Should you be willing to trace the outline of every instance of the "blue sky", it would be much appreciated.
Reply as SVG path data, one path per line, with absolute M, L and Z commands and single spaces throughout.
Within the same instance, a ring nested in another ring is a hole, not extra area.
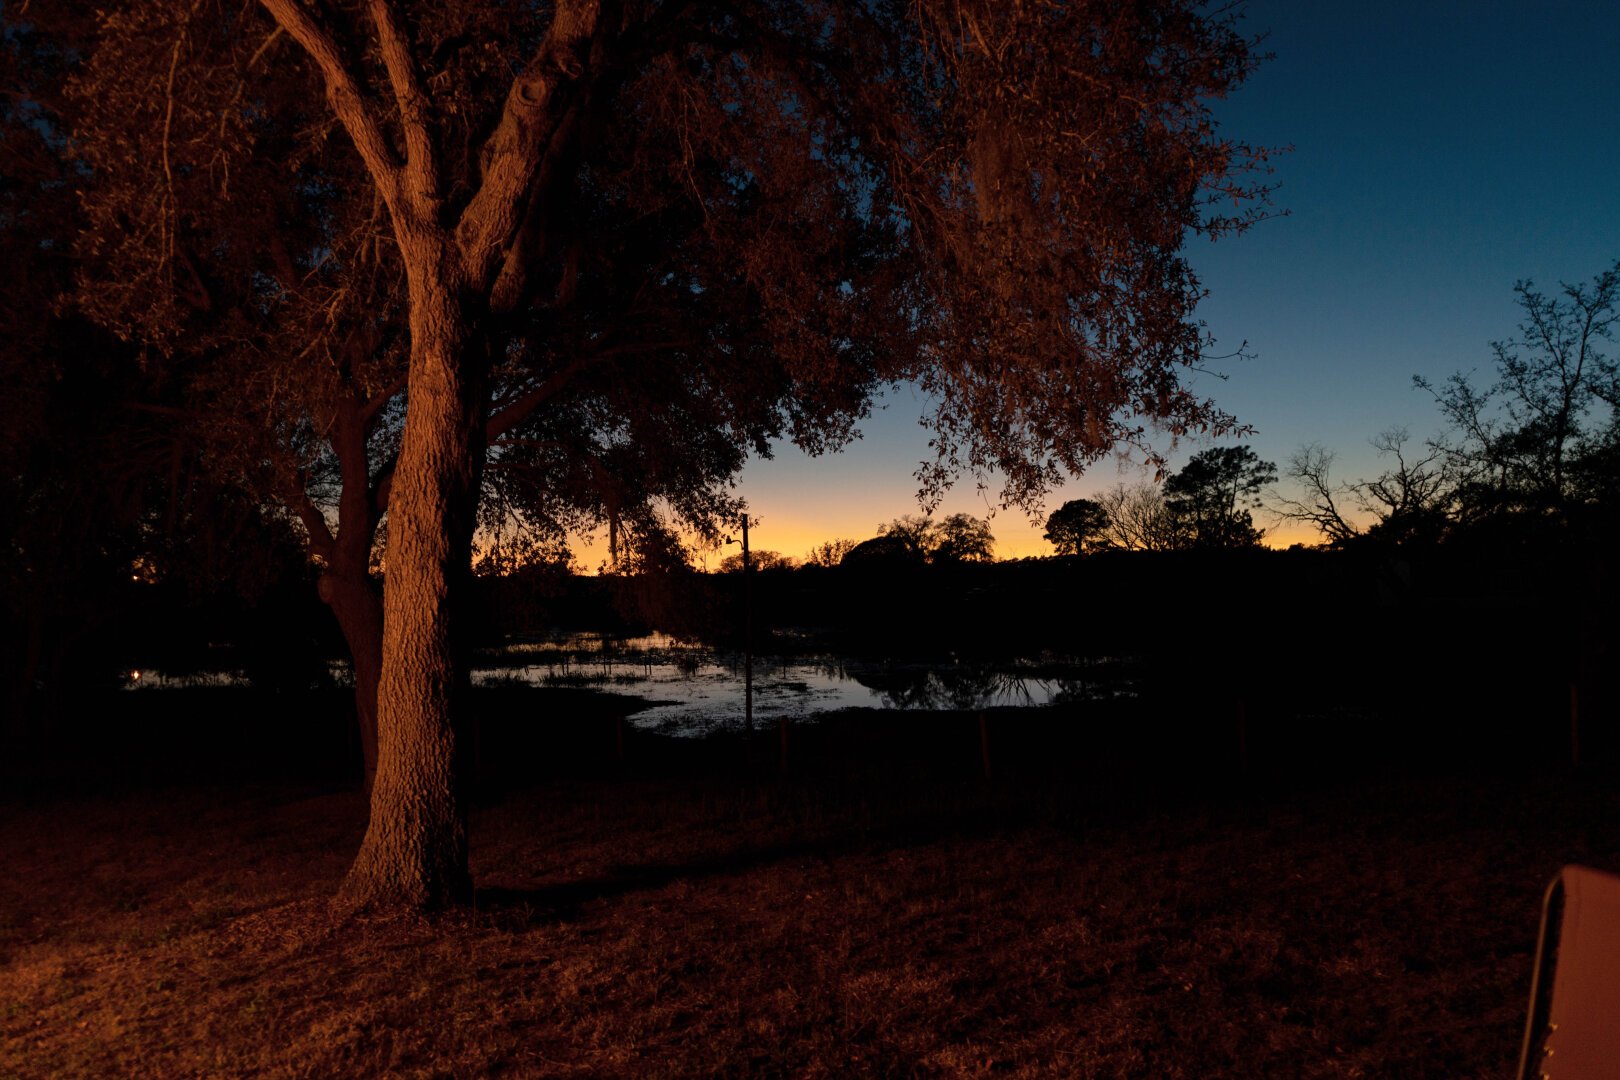
M 1489 369 L 1489 342 L 1513 335 L 1517 320 L 1512 285 L 1525 277 L 1548 289 L 1589 279 L 1620 258 L 1620 0 L 1408 0 L 1252 0 L 1246 26 L 1270 32 L 1264 48 L 1277 55 L 1216 112 L 1230 137 L 1295 148 L 1276 162 L 1277 203 L 1290 214 L 1216 245 L 1195 237 L 1188 251 L 1210 294 L 1200 313 L 1224 348 L 1246 340 L 1256 359 L 1227 364 L 1224 383 L 1201 376 L 1196 384 L 1258 431 L 1249 441 L 1263 457 L 1281 463 L 1302 443 L 1319 442 L 1338 453 L 1337 475 L 1347 478 L 1379 471 L 1367 440 L 1390 425 L 1405 425 L 1418 440 L 1439 430 L 1440 419 L 1426 396 L 1411 387 L 1414 373 L 1441 379 L 1455 370 Z M 916 510 L 913 471 L 927 453 L 920 399 L 905 389 L 888 397 L 858 444 L 840 455 L 812 460 L 787 446 L 771 461 L 750 463 L 740 483 L 760 519 L 754 544 L 798 557 L 819 537 L 870 537 L 881 522 Z M 1049 553 L 1039 531 L 1016 510 L 999 512 L 993 523 L 1002 557 Z M 1048 506 L 1111 486 L 1123 477 L 1107 460 L 1051 498 Z M 941 509 L 982 514 L 995 502 L 974 492 L 971 478 Z M 1171 457 L 1176 465 L 1208 444 L 1184 443 Z

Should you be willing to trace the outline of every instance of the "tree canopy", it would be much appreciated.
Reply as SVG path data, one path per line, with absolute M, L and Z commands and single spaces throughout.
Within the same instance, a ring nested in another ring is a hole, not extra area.
M 1261 507 L 1260 493 L 1276 480 L 1276 464 L 1262 461 L 1249 446 L 1211 448 L 1193 456 L 1183 468 L 1166 480 L 1164 488 L 1166 508 L 1185 538 L 1184 546 L 1202 549 L 1227 549 L 1259 546 L 1263 532 L 1253 524 L 1252 510 Z
M 1620 437 L 1620 362 L 1607 351 L 1620 321 L 1620 266 L 1619 262 L 1587 283 L 1563 286 L 1550 296 L 1523 280 L 1514 285 L 1522 315 L 1516 338 L 1491 343 L 1495 381 L 1482 387 L 1469 374 L 1457 373 L 1437 387 L 1418 376 L 1414 382 L 1433 395 L 1451 430 L 1434 444 L 1455 478 L 1457 512 L 1465 523 L 1507 516 L 1523 521 L 1550 516 L 1563 520 L 1598 502 L 1611 502 L 1617 494 L 1615 466 Z
M 1495 380 L 1484 383 L 1472 373 L 1457 373 L 1438 384 L 1416 376 L 1415 385 L 1433 396 L 1448 427 L 1414 450 L 1408 430 L 1399 427 L 1380 433 L 1371 443 L 1389 466 L 1373 478 L 1336 483 L 1331 477 L 1333 453 L 1315 444 L 1299 448 L 1286 470 L 1300 493 L 1274 502 L 1280 517 L 1314 525 L 1328 543 L 1338 546 L 1366 540 L 1402 545 L 1491 535 L 1503 540 L 1600 535 L 1610 530 L 1620 501 L 1620 371 L 1609 349 L 1620 317 L 1620 263 L 1580 285 L 1563 285 L 1551 296 L 1523 280 L 1514 287 L 1522 315 L 1517 337 L 1491 344 Z
M 879 528 L 879 538 L 895 541 L 913 562 L 937 565 L 950 565 L 968 562 L 988 562 L 994 560 L 994 537 L 988 521 L 963 513 L 955 513 L 938 520 L 926 515 L 904 515 Z
M 1252 512 L 1261 506 L 1260 492 L 1275 481 L 1276 466 L 1260 460 L 1249 446 L 1215 447 L 1198 453 L 1160 487 L 1153 484 L 1119 485 L 1095 499 L 1068 500 L 1048 517 L 1046 537 L 1060 555 L 1088 554 L 1104 550 L 1150 551 L 1245 548 L 1259 545 L 1264 532 L 1254 526 Z
M 1089 499 L 1068 500 L 1049 515 L 1046 522 L 1044 538 L 1053 545 L 1057 555 L 1089 554 L 1110 546 L 1108 536 L 1110 517 L 1107 509 L 1101 502 Z
M 919 475 L 934 498 L 960 471 L 1002 473 L 1005 501 L 1032 508 L 1054 483 L 1123 443 L 1153 452 L 1148 431 L 1226 433 L 1236 422 L 1180 382 L 1205 345 L 1194 310 L 1202 291 L 1181 250 L 1189 234 L 1229 235 L 1262 214 L 1264 152 L 1222 137 L 1208 106 L 1247 77 L 1256 59 L 1233 11 L 1177 0 L 1092 8 L 1001 3 L 577 0 L 515 8 L 383 0 L 310 7 L 293 0 L 241 5 L 113 5 L 98 17 L 70 117 L 85 172 L 83 259 L 106 269 L 81 302 L 102 322 L 197 376 L 198 394 L 240 419 L 242 460 L 299 518 L 318 556 L 347 531 L 365 548 L 388 514 L 378 703 L 379 759 L 371 829 L 344 892 L 351 903 L 440 902 L 466 892 L 465 830 L 454 786 L 457 596 L 481 507 L 491 530 L 562 532 L 591 520 L 660 550 L 672 522 L 711 533 L 740 510 L 726 484 L 745 458 L 784 436 L 815 452 L 847 441 L 879 384 L 910 379 L 930 395 L 936 457 Z

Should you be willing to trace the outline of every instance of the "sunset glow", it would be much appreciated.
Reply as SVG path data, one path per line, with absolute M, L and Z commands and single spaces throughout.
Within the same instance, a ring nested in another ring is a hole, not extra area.
M 1424 4 L 1389 0 L 241 0 L 0 0 L 0 703 L 0 1077 L 1114 1077 L 1447 1079 L 1620 1072 L 1620 572 L 1620 108 L 1620 0 Z

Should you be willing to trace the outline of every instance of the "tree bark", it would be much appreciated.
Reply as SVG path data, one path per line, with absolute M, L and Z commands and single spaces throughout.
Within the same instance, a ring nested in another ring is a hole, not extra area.
M 389 213 L 408 281 L 410 348 L 405 429 L 387 492 L 389 528 L 377 710 L 377 761 L 367 836 L 338 896 L 341 907 L 438 907 L 470 896 L 466 832 L 458 791 L 454 706 L 466 679 L 455 655 L 457 579 L 470 576 L 471 542 L 485 447 L 487 348 L 481 328 L 499 274 L 539 183 L 548 148 L 572 137 L 565 118 L 597 28 L 602 0 L 558 0 L 545 39 L 515 80 L 481 155 L 481 182 L 453 224 L 446 220 L 445 192 L 422 73 L 413 58 L 409 33 L 390 0 L 369 0 L 366 6 L 394 98 L 404 153 L 391 143 L 374 102 L 327 27 L 297 0 L 260 0 L 277 22 L 302 46 L 320 71 L 333 114 L 349 133 Z
M 342 398 L 335 409 L 330 440 L 338 461 L 342 483 L 338 506 L 338 528 L 336 534 L 325 533 L 328 567 L 319 584 L 321 597 L 333 611 L 347 642 L 353 664 L 356 715 L 362 751 L 364 789 L 369 798 L 373 787 L 377 761 L 377 700 L 381 669 L 383 619 L 382 598 L 368 570 L 381 507 L 374 498 L 367 447 L 372 409 L 360 396 Z
M 484 360 L 460 282 L 454 250 L 433 230 L 423 230 L 416 242 L 402 245 L 411 291 L 411 354 L 408 383 L 409 409 L 390 495 L 382 660 L 377 702 L 378 756 L 368 831 L 338 898 L 343 907 L 441 907 L 471 897 L 465 821 L 459 793 L 454 715 L 465 681 L 456 659 L 455 597 L 460 579 L 469 575 L 471 540 L 483 452 Z
M 340 558 L 323 574 L 318 585 L 319 595 L 332 611 L 348 647 L 353 667 L 355 709 L 363 763 L 364 790 L 369 797 L 373 787 L 377 764 L 377 704 L 383 648 L 383 612 L 382 597 L 370 579 L 363 560 L 357 567 Z

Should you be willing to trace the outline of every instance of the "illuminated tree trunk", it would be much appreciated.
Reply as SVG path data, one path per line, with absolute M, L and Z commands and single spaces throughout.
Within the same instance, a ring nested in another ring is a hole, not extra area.
M 471 536 L 482 455 L 483 359 L 441 238 L 430 238 L 404 250 L 411 287 L 411 357 L 408 383 L 409 409 L 390 497 L 382 660 L 377 702 L 378 757 L 368 830 L 339 898 L 348 907 L 401 906 L 438 907 L 470 897 L 464 813 L 459 799 L 454 714 L 463 683 L 455 657 L 457 636 L 452 596 L 469 570 Z
M 346 906 L 438 906 L 470 895 L 465 826 L 458 798 L 454 707 L 459 685 L 452 604 L 458 578 L 470 576 L 471 539 L 484 450 L 486 346 L 476 329 L 493 308 L 510 310 L 523 294 L 528 262 L 523 234 L 529 207 L 543 203 L 548 155 L 572 139 L 575 98 L 557 91 L 573 84 L 585 70 L 602 0 L 557 0 L 545 39 L 512 84 L 479 158 L 480 178 L 465 205 L 451 215 L 432 116 L 434 105 L 413 48 L 409 26 L 390 0 L 370 0 L 365 6 L 395 108 L 398 142 L 376 112 L 377 102 L 331 32 L 300 0 L 259 0 L 320 70 L 334 115 L 347 130 L 389 213 L 408 284 L 410 351 L 405 425 L 388 496 L 389 531 L 377 713 L 378 752 L 368 831 L 338 899 Z

